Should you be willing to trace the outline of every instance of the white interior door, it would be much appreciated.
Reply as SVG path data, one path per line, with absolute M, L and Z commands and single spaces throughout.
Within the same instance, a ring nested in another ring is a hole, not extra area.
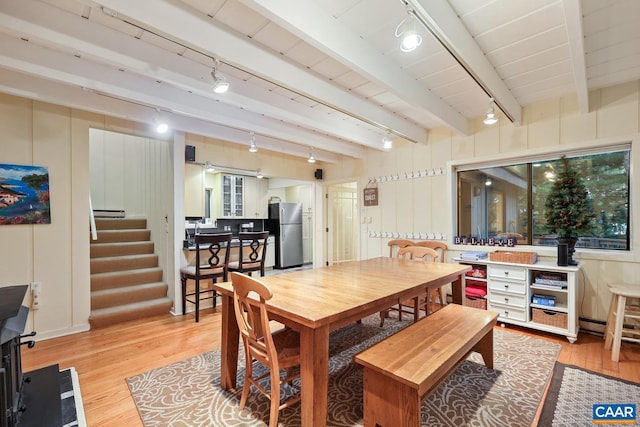
M 359 220 L 358 215 L 358 211 L 357 182 L 350 182 L 346 183 L 334 184 L 327 187 L 327 222 L 328 226 L 327 231 L 327 259 L 329 265 L 358 259 L 358 240 L 359 236 L 358 229 Z

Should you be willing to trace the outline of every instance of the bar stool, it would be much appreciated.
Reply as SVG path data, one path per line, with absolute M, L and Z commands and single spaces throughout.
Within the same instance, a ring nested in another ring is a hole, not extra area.
M 230 262 L 228 267 L 229 271 L 244 273 L 251 276 L 253 271 L 259 271 L 261 276 L 265 277 L 265 263 L 269 231 L 263 232 L 240 232 L 238 236 L 239 238 L 239 257 L 237 261 Z
M 624 319 L 627 318 L 640 320 L 640 306 L 627 306 L 627 298 L 640 298 L 640 287 L 633 288 L 628 286 L 614 285 L 609 289 L 613 296 L 611 302 L 605 332 L 605 350 L 612 349 L 612 361 L 618 362 L 619 358 L 620 348 L 622 340 L 633 342 L 640 343 L 640 330 L 627 328 L 624 327 Z
M 229 256 L 232 236 L 230 232 L 222 234 L 196 234 L 195 238 L 196 250 L 196 258 L 195 265 L 190 265 L 182 267 L 180 271 L 182 290 L 182 299 L 183 315 L 186 314 L 186 303 L 189 302 L 195 305 L 195 321 L 199 322 L 200 301 L 206 299 L 212 299 L 214 309 L 216 306 L 216 299 L 217 293 L 213 286 L 219 277 L 223 281 L 228 281 L 228 274 Z M 195 283 L 195 288 L 193 292 L 188 292 L 187 287 L 187 280 L 193 280 Z M 210 283 L 205 288 L 201 287 L 201 281 L 206 281 Z M 202 298 L 201 294 L 210 295 Z M 193 296 L 193 300 L 188 298 Z

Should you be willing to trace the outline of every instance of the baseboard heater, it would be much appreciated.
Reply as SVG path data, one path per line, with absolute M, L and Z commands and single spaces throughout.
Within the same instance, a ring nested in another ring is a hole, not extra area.
M 124 218 L 125 214 L 124 210 L 94 210 L 94 217 L 99 218 Z
M 579 319 L 580 331 L 600 335 L 604 335 L 605 330 L 606 326 L 606 321 L 603 321 L 592 319 L 580 317 Z

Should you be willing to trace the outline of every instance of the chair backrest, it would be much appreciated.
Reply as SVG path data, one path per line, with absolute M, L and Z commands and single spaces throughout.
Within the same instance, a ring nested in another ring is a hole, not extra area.
M 264 232 L 240 232 L 238 236 L 240 245 L 240 253 L 238 263 L 239 269 L 252 268 L 260 267 L 260 269 L 264 269 L 264 264 L 266 256 L 267 246 L 267 241 L 269 234 L 268 230 Z
M 226 281 L 226 272 L 229 262 L 229 252 L 232 235 L 229 233 L 224 233 L 220 234 L 198 234 L 195 236 L 196 252 L 196 275 L 200 276 L 210 274 L 215 274 L 218 272 L 224 272 Z M 206 259 L 201 259 L 204 254 Z
M 446 252 L 448 248 L 444 242 L 432 240 L 428 240 L 424 241 L 415 242 L 415 246 L 419 246 L 431 248 L 437 251 L 439 255 L 440 262 L 444 262 Z
M 410 246 L 414 246 L 414 242 L 410 240 L 402 239 L 393 239 L 395 240 L 390 240 L 387 244 L 389 247 L 389 257 L 393 257 L 397 256 L 398 251 L 400 248 L 404 248 Z
M 439 256 L 438 252 L 434 249 L 426 247 L 420 246 L 407 246 L 409 247 L 400 248 L 398 252 L 398 257 L 408 259 L 421 259 L 426 261 L 439 262 Z
M 231 272 L 230 276 L 234 292 L 234 310 L 239 330 L 247 353 L 265 365 L 276 371 L 278 370 L 278 362 L 277 353 L 273 341 L 265 302 L 272 298 L 273 294 L 269 288 L 263 282 L 242 273 Z M 250 293 L 255 293 L 254 298 L 249 297 Z M 256 295 L 260 300 L 255 299 Z

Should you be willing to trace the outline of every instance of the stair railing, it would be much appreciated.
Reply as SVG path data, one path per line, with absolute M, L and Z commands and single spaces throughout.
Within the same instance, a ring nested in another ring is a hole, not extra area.
M 91 195 L 89 199 L 90 215 L 90 224 L 91 230 L 92 240 L 96 240 L 98 239 L 95 221 L 95 218 L 94 213 L 92 208 L 92 204 Z

